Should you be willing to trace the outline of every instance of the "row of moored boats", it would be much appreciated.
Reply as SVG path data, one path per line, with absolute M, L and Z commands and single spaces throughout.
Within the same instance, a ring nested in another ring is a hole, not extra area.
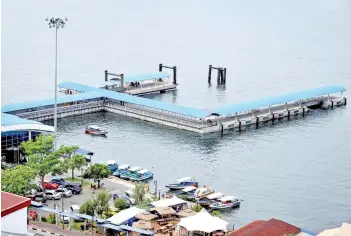
M 110 160 L 112 161 L 108 161 L 108 167 L 113 176 L 126 180 L 137 181 L 141 182 L 142 181 L 146 181 L 153 178 L 153 174 L 150 170 L 144 169 L 140 167 L 130 167 L 130 165 L 120 165 L 119 166 L 117 162 Z
M 214 210 L 222 210 L 232 208 L 239 207 L 242 200 L 239 199 L 233 196 L 224 196 L 224 194 L 220 192 L 215 192 L 212 188 L 206 187 L 199 187 L 198 182 L 192 177 L 185 177 L 180 179 L 179 179 L 174 183 L 166 185 L 167 189 L 168 188 L 177 196 L 190 201 L 193 201 L 204 207 L 208 207 Z

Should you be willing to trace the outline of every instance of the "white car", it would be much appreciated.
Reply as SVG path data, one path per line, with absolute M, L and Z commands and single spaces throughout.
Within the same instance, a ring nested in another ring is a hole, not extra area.
M 57 200 L 61 199 L 62 195 L 62 193 L 57 193 L 53 190 L 48 190 L 46 191 L 45 192 L 46 198 L 49 199 L 53 200 Z
M 57 190 L 56 188 L 56 193 L 60 193 L 63 194 L 64 197 L 68 197 L 72 196 L 72 191 L 65 188 L 58 188 Z
M 125 195 L 129 198 L 130 202 L 134 205 L 135 203 L 135 199 L 133 197 L 133 191 L 128 189 L 126 190 L 125 191 Z

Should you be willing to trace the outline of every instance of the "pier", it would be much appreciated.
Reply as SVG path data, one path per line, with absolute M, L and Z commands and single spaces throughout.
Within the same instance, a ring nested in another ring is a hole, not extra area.
M 59 84 L 60 91 L 67 95 L 58 97 L 58 118 L 85 114 L 95 112 L 106 111 L 175 128 L 203 134 L 217 132 L 224 133 L 225 130 L 235 130 L 240 131 L 251 125 L 258 127 L 262 123 L 274 122 L 275 120 L 288 119 L 298 116 L 304 116 L 308 114 L 312 108 L 333 108 L 338 106 L 347 105 L 347 99 L 341 95 L 346 89 L 342 86 L 333 85 L 310 89 L 283 95 L 268 97 L 262 99 L 243 102 L 212 109 L 201 109 L 182 106 L 158 101 L 100 88 L 71 82 L 64 82 Z M 53 119 L 54 113 L 54 99 L 49 99 L 6 105 L 2 105 L 2 112 L 18 116 L 23 119 L 42 121 Z M 338 97 L 337 93 L 341 93 Z

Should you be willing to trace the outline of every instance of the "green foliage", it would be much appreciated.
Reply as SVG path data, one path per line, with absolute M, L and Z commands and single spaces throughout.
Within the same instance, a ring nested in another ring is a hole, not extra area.
M 104 211 L 109 212 L 109 202 L 111 198 L 111 194 L 109 192 L 105 191 L 100 191 L 97 195 L 95 199 L 94 198 L 95 203 L 96 211 L 98 214 L 98 215 L 102 215 L 102 214 Z
M 32 184 L 32 182 L 35 178 L 35 171 L 27 166 L 19 165 L 16 166 L 16 167 L 1 171 L 1 185 L 2 191 L 8 192 L 19 195 L 24 195 L 30 192 L 30 190 L 36 185 Z
M 72 171 L 72 179 L 74 179 L 74 171 L 75 169 L 80 170 L 85 164 L 86 166 L 86 160 L 84 156 L 82 155 L 77 154 L 73 155 L 69 162 L 70 164 L 69 166 Z
M 79 212 L 83 214 L 86 214 L 92 216 L 94 215 L 94 212 L 98 214 L 100 216 L 102 216 L 103 212 L 106 212 L 105 216 L 106 215 L 108 215 L 110 211 L 109 205 L 109 201 L 111 197 L 111 194 L 106 191 L 100 191 L 93 199 L 89 199 L 84 203 L 80 206 L 80 208 Z
M 55 214 L 49 214 L 49 216 L 47 218 L 47 222 L 53 224 L 57 223 L 56 222 L 56 219 Z
M 95 183 L 96 181 L 98 184 L 98 188 L 100 188 L 100 182 L 103 178 L 107 178 L 109 174 L 109 170 L 107 166 L 107 165 L 96 163 L 95 163 L 86 170 L 84 174 L 83 178 L 88 179 L 93 179 Z
M 47 222 L 47 218 L 43 216 L 41 218 L 42 223 L 43 222 Z
M 121 198 L 117 198 L 114 202 L 114 207 L 120 210 L 123 210 L 127 208 L 127 204 L 125 200 Z
M 51 136 L 40 134 L 35 140 L 31 140 L 24 142 L 21 143 L 20 147 L 24 152 L 27 156 L 33 155 L 34 154 L 38 154 L 43 155 L 51 153 L 53 149 L 54 145 L 54 141 L 55 135 L 49 135 Z
M 137 183 L 135 186 L 134 190 L 133 188 L 133 197 L 135 201 L 135 205 L 136 204 L 138 205 L 143 203 L 144 202 L 146 193 L 145 188 L 145 184 L 143 183 Z
M 177 197 L 183 200 L 187 200 L 188 199 L 187 195 L 182 194 Z
M 192 210 L 195 212 L 200 212 L 202 208 L 200 205 L 197 204 L 192 206 Z
M 222 213 L 219 211 L 215 210 L 211 212 L 211 215 L 215 217 L 217 217 L 221 219 L 222 217 Z
M 79 213 L 84 214 L 86 214 L 92 216 L 94 215 L 95 205 L 95 203 L 93 199 L 88 199 L 87 201 L 80 206 Z

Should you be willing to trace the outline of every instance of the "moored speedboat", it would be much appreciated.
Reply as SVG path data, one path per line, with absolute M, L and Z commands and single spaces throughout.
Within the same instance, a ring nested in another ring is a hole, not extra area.
M 117 162 L 113 160 L 109 160 L 107 163 L 108 169 L 111 171 L 109 172 L 113 172 L 117 170 L 118 168 L 118 164 Z
M 128 165 L 123 165 L 119 166 L 117 170 L 113 173 L 113 176 L 119 177 L 119 176 L 129 170 L 130 166 Z
M 226 196 L 219 199 L 218 202 L 214 203 L 209 206 L 212 209 L 217 210 L 221 210 L 230 208 L 239 207 L 241 201 L 238 199 L 232 196 Z
M 137 181 L 143 181 L 153 178 L 153 173 L 146 169 L 144 169 L 137 171 L 134 175 L 133 173 L 130 177 L 130 180 Z
M 88 126 L 85 130 L 86 135 L 87 134 L 98 135 L 106 135 L 108 132 L 104 130 L 103 130 L 99 127 L 94 125 L 90 125 L 92 126 Z
M 213 189 L 206 187 L 200 187 L 202 188 L 198 188 L 193 195 L 188 196 L 189 200 L 197 200 L 205 197 L 213 193 L 214 193 Z
M 120 178 L 122 179 L 129 180 L 132 175 L 133 174 L 142 169 L 139 167 L 133 167 L 131 168 L 122 174 L 120 174 Z
M 197 189 L 197 187 L 193 186 L 190 186 L 186 187 L 175 194 L 177 196 L 182 196 L 187 199 L 188 199 L 189 196 L 194 194 Z
M 216 200 L 224 196 L 224 194 L 219 192 L 215 192 L 217 193 L 213 193 L 203 198 L 198 200 L 199 205 L 204 206 L 208 206 L 216 202 Z
M 189 186 L 193 186 L 197 187 L 198 186 L 198 182 L 192 177 L 185 177 L 177 180 L 176 183 L 166 185 L 166 187 L 170 189 L 171 190 L 177 190 L 184 189 L 184 188 Z

